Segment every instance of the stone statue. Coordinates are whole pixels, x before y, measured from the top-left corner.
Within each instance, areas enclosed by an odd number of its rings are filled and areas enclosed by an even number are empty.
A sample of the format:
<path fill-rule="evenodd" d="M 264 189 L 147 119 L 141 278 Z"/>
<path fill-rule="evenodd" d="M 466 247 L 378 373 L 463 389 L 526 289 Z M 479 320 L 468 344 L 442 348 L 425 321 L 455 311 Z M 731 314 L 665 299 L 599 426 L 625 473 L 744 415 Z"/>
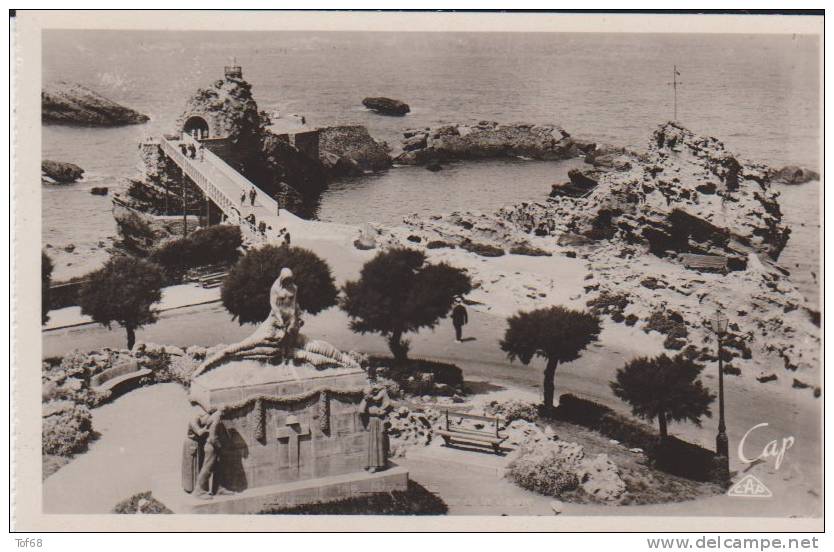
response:
<path fill-rule="evenodd" d="M 182 485 L 185 492 L 190 493 L 195 489 L 197 481 L 197 477 L 202 465 L 203 446 L 208 432 L 209 414 L 200 409 L 189 423 L 186 438 L 183 444 L 182 469 Z"/>
<path fill-rule="evenodd" d="M 225 428 L 222 422 L 222 411 L 217 409 L 212 409 L 208 415 L 207 420 L 205 440 L 203 447 L 203 456 L 202 463 L 197 477 L 194 495 L 199 498 L 209 499 L 214 493 L 214 482 L 211 477 L 216 473 L 216 469 L 219 456 L 219 452 L 224 438 Z"/>
<path fill-rule="evenodd" d="M 312 340 L 301 334 L 299 330 L 303 324 L 297 302 L 297 290 L 292 271 L 288 268 L 283 268 L 270 290 L 270 300 L 271 312 L 254 333 L 239 343 L 228 346 L 205 360 L 192 376 L 194 378 L 222 364 L 235 360 L 258 360 L 278 364 L 282 362 L 306 362 L 320 369 L 335 367 L 359 367 L 357 361 L 351 356 L 340 351 L 324 341 Z"/>
<path fill-rule="evenodd" d="M 372 382 L 359 406 L 359 410 L 365 421 L 369 435 L 367 459 L 365 469 L 372 473 L 384 469 L 387 464 L 387 448 L 386 435 L 384 429 L 384 418 L 393 407 L 388 396 L 386 389 L 378 383 Z"/>

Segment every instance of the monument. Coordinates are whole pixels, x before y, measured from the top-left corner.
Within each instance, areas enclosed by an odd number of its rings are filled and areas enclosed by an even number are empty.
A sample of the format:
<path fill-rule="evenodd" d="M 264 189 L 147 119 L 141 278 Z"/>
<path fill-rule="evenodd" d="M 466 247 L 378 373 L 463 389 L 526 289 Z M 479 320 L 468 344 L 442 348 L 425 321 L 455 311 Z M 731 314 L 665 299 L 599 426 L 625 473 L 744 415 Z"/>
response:
<path fill-rule="evenodd" d="M 208 357 L 192 376 L 189 398 L 196 410 L 184 436 L 181 480 L 155 484 L 154 495 L 177 513 L 255 513 L 268 506 L 289 506 L 407 488 L 408 472 L 388 462 L 383 418 L 391 406 L 384 388 L 368 379 L 355 357 L 322 341 L 311 339 L 300 332 L 302 321 L 296 300 L 297 290 L 292 271 L 284 267 L 270 290 L 270 314 L 251 336 Z"/>

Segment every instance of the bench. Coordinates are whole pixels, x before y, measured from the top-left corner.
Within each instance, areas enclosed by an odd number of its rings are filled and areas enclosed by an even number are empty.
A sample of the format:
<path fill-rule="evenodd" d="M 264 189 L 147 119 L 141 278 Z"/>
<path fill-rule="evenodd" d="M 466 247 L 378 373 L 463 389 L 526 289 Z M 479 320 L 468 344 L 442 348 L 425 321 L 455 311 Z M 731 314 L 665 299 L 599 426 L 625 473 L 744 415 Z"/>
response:
<path fill-rule="evenodd" d="M 199 277 L 198 280 L 202 288 L 212 288 L 219 287 L 222 283 L 226 275 L 226 271 L 221 271 L 219 272 L 210 273 Z"/>
<path fill-rule="evenodd" d="M 723 256 L 713 255 L 683 254 L 682 257 L 683 263 L 686 268 L 690 268 L 698 270 L 705 270 L 727 273 L 727 258 Z"/>
<path fill-rule="evenodd" d="M 98 393 L 108 393 L 112 396 L 117 396 L 133 388 L 142 378 L 151 374 L 153 372 L 148 368 L 141 368 L 137 361 L 127 361 L 96 374 L 90 378 L 90 386 L 92 390 Z"/>
<path fill-rule="evenodd" d="M 490 446 L 496 454 L 501 454 L 501 445 L 508 437 L 501 435 L 499 430 L 501 423 L 500 418 L 446 411 L 445 416 L 445 429 L 437 431 L 447 446 L 454 442 L 480 446 Z M 464 420 L 489 423 L 491 429 L 482 429 L 461 427 Z M 453 425 L 451 419 L 457 419 L 457 423 Z"/>

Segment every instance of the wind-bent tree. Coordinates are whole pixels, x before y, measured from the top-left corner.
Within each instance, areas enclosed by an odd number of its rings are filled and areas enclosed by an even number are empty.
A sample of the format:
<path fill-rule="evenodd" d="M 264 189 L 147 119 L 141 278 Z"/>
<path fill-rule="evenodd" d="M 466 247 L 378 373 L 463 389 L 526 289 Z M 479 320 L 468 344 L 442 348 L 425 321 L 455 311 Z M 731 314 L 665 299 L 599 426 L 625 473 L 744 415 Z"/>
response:
<path fill-rule="evenodd" d="M 234 265 L 224 280 L 221 292 L 221 298 L 224 306 L 241 325 L 245 323 L 259 323 L 266 319 L 270 312 L 269 295 L 270 289 L 283 267 L 291 268 L 298 288 L 297 300 L 299 308 L 311 314 L 315 314 L 336 304 L 338 292 L 330 267 L 326 262 L 310 250 L 304 248 L 268 245 L 260 248 L 251 250 Z"/>
<path fill-rule="evenodd" d="M 402 338 L 405 333 L 417 331 L 422 328 L 431 328 L 450 313 L 455 297 L 471 291 L 471 280 L 463 270 L 444 263 L 434 265 L 427 263 L 424 252 L 405 248 L 394 248 L 378 254 L 363 266 L 358 280 L 347 282 L 343 288 L 344 294 L 341 306 L 351 319 L 350 326 L 353 331 L 360 333 L 379 333 L 386 338 L 393 357 L 398 361 L 406 360 L 410 343 Z"/>
<path fill-rule="evenodd" d="M 545 412 L 552 411 L 555 392 L 555 375 L 558 364 L 575 360 L 586 347 L 597 339 L 601 330 L 600 320 L 593 314 L 569 309 L 559 306 L 553 306 L 528 312 L 520 312 L 508 319 L 508 326 L 500 346 L 511 361 L 517 358 L 525 365 L 529 364 L 533 357 L 540 357 L 546 360 L 543 387 L 543 408 Z"/>
<path fill-rule="evenodd" d="M 54 266 L 50 258 L 42 250 L 42 260 L 41 267 L 42 285 L 41 289 L 42 295 L 42 300 L 41 304 L 42 310 L 42 324 L 45 324 L 49 319 L 48 313 L 50 309 L 50 292 L 51 278 Z"/>
<path fill-rule="evenodd" d="M 86 282 L 79 291 L 79 302 L 82 312 L 109 329 L 114 321 L 124 327 L 127 333 L 127 347 L 131 350 L 135 342 L 135 332 L 138 328 L 156 321 L 156 314 L 151 308 L 154 303 L 160 301 L 163 276 L 159 266 L 144 260 L 126 256 L 117 256 L 111 258 L 102 268 L 90 274 Z"/>
<path fill-rule="evenodd" d="M 710 405 L 716 397 L 706 389 L 698 378 L 704 367 L 680 355 L 671 358 L 664 354 L 652 358 L 639 357 L 632 360 L 616 372 L 616 379 L 609 384 L 615 395 L 629 404 L 634 414 L 649 421 L 657 418 L 661 438 L 666 439 L 668 435 L 667 425 L 668 421 L 690 421 L 700 427 L 701 416 L 711 417 Z"/>

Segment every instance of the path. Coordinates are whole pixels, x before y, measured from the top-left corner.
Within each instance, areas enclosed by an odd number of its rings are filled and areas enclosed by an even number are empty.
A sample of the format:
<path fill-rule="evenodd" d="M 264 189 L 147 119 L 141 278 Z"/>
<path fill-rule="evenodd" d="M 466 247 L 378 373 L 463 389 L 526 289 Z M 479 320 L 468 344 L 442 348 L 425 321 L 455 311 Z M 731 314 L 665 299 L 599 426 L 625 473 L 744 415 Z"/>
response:
<path fill-rule="evenodd" d="M 167 466 L 174 470 L 178 469 L 179 457 L 191 409 L 184 389 L 178 384 L 170 383 L 139 388 L 107 404 L 93 410 L 93 427 L 101 436 L 90 445 L 88 452 L 79 455 L 68 464 L 46 479 L 43 484 L 43 513 L 109 513 L 117 503 L 136 493 L 150 490 L 152 478 Z"/>

